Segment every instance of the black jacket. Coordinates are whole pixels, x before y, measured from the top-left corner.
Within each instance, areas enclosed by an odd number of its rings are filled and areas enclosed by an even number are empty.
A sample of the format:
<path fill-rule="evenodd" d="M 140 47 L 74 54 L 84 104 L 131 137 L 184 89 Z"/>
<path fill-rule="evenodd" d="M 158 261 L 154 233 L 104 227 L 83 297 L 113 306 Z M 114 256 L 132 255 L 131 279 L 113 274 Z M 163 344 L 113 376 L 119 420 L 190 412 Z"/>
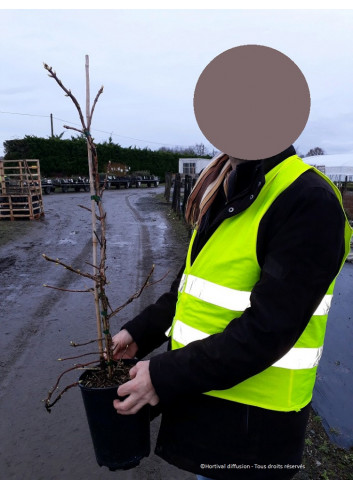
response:
<path fill-rule="evenodd" d="M 179 350 L 165 352 L 152 357 L 150 363 L 151 380 L 159 397 L 162 420 L 156 453 L 169 462 L 183 469 L 209 477 L 225 479 L 290 478 L 296 470 L 284 468 L 285 464 L 300 465 L 308 412 L 308 407 L 299 412 L 283 413 L 243 405 L 201 394 L 210 390 L 229 388 L 266 369 L 291 349 L 303 331 L 339 269 L 344 251 L 344 215 L 332 188 L 314 172 L 308 171 L 302 175 L 274 202 L 261 221 L 258 234 L 257 253 L 262 275 L 251 293 L 251 305 L 242 316 L 230 322 L 223 332 L 192 343 Z M 233 173 L 227 198 L 221 190 L 211 208 L 202 221 L 192 252 L 192 260 L 222 221 L 246 209 L 256 198 L 264 183 L 264 174 L 280 162 L 296 153 L 292 147 L 281 154 L 269 159 L 239 164 Z M 170 291 L 125 326 L 139 346 L 139 356 L 142 357 L 166 341 L 165 331 L 170 327 L 174 314 L 181 271 Z M 268 469 L 269 464 L 283 466 L 282 468 Z M 254 465 L 267 465 L 265 470 Z"/>

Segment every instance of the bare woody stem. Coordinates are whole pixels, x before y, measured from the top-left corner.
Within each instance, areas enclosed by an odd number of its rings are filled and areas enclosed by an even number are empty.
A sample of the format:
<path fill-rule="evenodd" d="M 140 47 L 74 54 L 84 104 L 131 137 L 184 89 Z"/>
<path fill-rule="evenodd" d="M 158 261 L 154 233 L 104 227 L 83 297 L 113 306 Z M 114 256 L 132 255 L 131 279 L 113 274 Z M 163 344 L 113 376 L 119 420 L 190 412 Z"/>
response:
<path fill-rule="evenodd" d="M 42 254 L 43 258 L 48 261 L 51 262 L 55 263 L 65 268 L 74 273 L 94 281 L 98 281 L 97 277 L 93 275 L 74 268 L 70 265 L 67 264 L 63 262 L 58 259 L 55 259 L 51 258 L 44 254 Z"/>
<path fill-rule="evenodd" d="M 44 63 L 44 68 L 48 71 L 49 75 L 47 76 L 54 78 L 57 83 L 62 89 L 68 97 L 70 97 L 77 109 L 83 129 L 86 131 L 90 129 L 92 115 L 97 102 L 99 97 L 103 92 L 103 86 L 101 87 L 96 96 L 92 107 L 90 120 L 86 128 L 86 124 L 82 112 L 81 108 L 77 100 L 70 90 L 66 88 L 59 78 L 57 76 L 55 71 L 48 64 Z"/>
<path fill-rule="evenodd" d="M 90 130 L 91 123 L 93 115 L 94 110 L 98 99 L 103 92 L 103 85 L 98 92 L 94 100 L 90 114 L 90 119 L 88 125 L 88 130 Z"/>
<path fill-rule="evenodd" d="M 83 290 L 67 289 L 59 287 L 52 286 L 47 284 L 43 284 L 44 287 L 66 292 L 81 293 L 93 292 L 95 290 L 92 288 L 85 289 Z"/>
<path fill-rule="evenodd" d="M 90 129 L 92 120 L 92 115 L 98 100 L 103 91 L 103 85 L 100 89 L 95 97 L 92 109 L 90 109 L 89 92 L 89 59 L 86 55 L 86 123 L 80 105 L 75 97 L 72 93 L 61 81 L 57 76 L 54 70 L 48 64 L 44 63 L 44 68 L 48 71 L 49 76 L 53 78 L 75 105 L 81 122 L 82 129 L 66 126 L 85 135 L 87 140 L 88 157 L 91 189 L 92 229 L 92 237 L 93 263 L 96 267 L 97 245 L 96 223 L 95 204 L 99 195 L 99 181 L 97 151 L 90 133 Z M 95 306 L 98 338 L 102 338 L 102 328 L 101 323 L 99 294 L 102 294 L 102 288 L 106 283 L 105 275 L 102 279 L 101 268 L 99 276 L 94 278 L 99 285 L 95 287 L 94 293 L 95 299 Z M 102 359 L 103 357 L 103 348 L 102 341 L 99 341 L 99 347 Z M 100 212 L 99 217 L 100 220 L 104 219 L 104 213 Z M 105 241 L 105 236 L 103 240 L 101 237 L 101 241 Z M 103 294 L 105 294 L 104 289 Z"/>
<path fill-rule="evenodd" d="M 110 319 L 118 313 L 129 304 L 134 300 L 140 297 L 140 296 L 146 287 L 147 288 L 149 285 L 149 281 L 154 271 L 154 265 L 153 265 L 144 283 L 140 289 L 133 295 L 123 304 L 112 311 L 109 315 L 109 319 Z"/>
<path fill-rule="evenodd" d="M 44 400 L 46 409 L 50 412 L 50 408 L 61 398 L 62 394 L 68 390 L 68 389 L 77 385 L 78 385 L 78 382 L 77 382 L 66 387 L 56 398 L 52 403 L 50 402 L 52 397 L 60 382 L 60 381 L 65 374 L 71 371 L 86 367 L 93 364 L 97 364 L 97 360 L 84 364 L 80 364 L 70 368 L 61 373 L 56 382 L 54 386 L 49 392 L 47 398 Z"/>
<path fill-rule="evenodd" d="M 98 337 L 97 339 L 86 341 L 88 342 L 80 343 L 76 343 L 73 341 L 70 342 L 70 345 L 73 347 L 77 347 L 86 346 L 86 345 L 94 343 L 99 341 Z"/>
<path fill-rule="evenodd" d="M 62 358 L 59 358 L 58 361 L 75 360 L 73 359 L 81 358 L 85 356 L 94 355 L 96 355 L 100 352 L 95 351 L 93 352 L 89 352 L 75 356 Z"/>
<path fill-rule="evenodd" d="M 90 183 L 91 205 L 90 209 L 86 206 L 79 206 L 91 212 L 92 236 L 92 263 L 85 262 L 93 269 L 92 273 L 83 272 L 57 259 L 53 259 L 43 254 L 46 260 L 61 266 L 74 273 L 94 281 L 94 287 L 84 290 L 71 290 L 58 287 L 46 286 L 59 290 L 73 292 L 93 292 L 94 298 L 97 328 L 97 338 L 82 345 L 96 342 L 98 346 L 101 368 L 107 368 L 110 379 L 113 372 L 113 354 L 112 339 L 110 331 L 110 319 L 125 307 L 142 294 L 143 290 L 151 285 L 150 279 L 154 269 L 154 264 L 141 288 L 122 305 L 114 309 L 110 305 L 105 288 L 107 284 L 106 271 L 106 252 L 107 248 L 106 235 L 106 215 L 102 201 L 103 194 L 106 187 L 107 175 L 102 186 L 100 180 L 98 162 L 97 149 L 90 132 L 93 114 L 97 103 L 103 91 L 103 85 L 99 90 L 90 109 L 89 62 L 88 56 L 86 56 L 86 120 L 75 96 L 64 85 L 50 66 L 44 64 L 45 69 L 72 101 L 77 110 L 82 128 L 77 128 L 69 126 L 64 127 L 78 132 L 86 137 Z M 52 403 L 51 399 L 65 373 L 94 364 L 98 360 L 84 364 L 77 365 L 63 372 L 59 377 L 54 387 L 48 394 L 45 404 L 48 411 L 61 397 L 64 392 L 78 384 L 77 382 L 67 386 L 59 393 Z M 94 352 L 69 358 L 71 359 L 93 354 Z M 72 346 L 82 346 L 72 342 Z M 110 167 L 109 161 L 108 172 Z"/>

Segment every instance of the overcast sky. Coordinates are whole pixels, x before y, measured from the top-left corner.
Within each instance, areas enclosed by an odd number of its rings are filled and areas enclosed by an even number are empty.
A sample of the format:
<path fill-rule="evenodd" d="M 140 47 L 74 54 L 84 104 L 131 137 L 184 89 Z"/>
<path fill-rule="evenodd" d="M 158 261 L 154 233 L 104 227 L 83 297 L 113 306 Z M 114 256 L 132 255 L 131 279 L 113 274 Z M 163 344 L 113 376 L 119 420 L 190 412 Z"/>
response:
<path fill-rule="evenodd" d="M 199 76 L 207 64 L 218 54 L 235 46 L 246 44 L 262 44 L 281 51 L 292 59 L 304 73 L 311 91 L 311 112 L 305 131 L 294 144 L 300 153 L 306 153 L 310 148 L 321 146 L 328 154 L 353 153 L 353 10 L 140 10 L 0 10 L 1 51 L 0 104 L 0 156 L 3 152 L 3 141 L 28 136 L 50 137 L 50 114 L 54 114 L 54 134 L 63 132 L 63 124 L 79 125 L 75 108 L 54 81 L 48 77 L 42 63 L 46 62 L 54 68 L 61 79 L 85 107 L 85 54 L 90 56 L 91 100 L 103 84 L 104 92 L 97 105 L 92 126 L 92 133 L 97 143 L 111 138 L 124 147 L 133 146 L 157 149 L 161 146 L 187 146 L 202 143 L 208 148 L 212 148 L 199 129 L 193 111 L 193 92 Z M 77 133 L 66 131 L 63 137 L 68 138 Z"/>

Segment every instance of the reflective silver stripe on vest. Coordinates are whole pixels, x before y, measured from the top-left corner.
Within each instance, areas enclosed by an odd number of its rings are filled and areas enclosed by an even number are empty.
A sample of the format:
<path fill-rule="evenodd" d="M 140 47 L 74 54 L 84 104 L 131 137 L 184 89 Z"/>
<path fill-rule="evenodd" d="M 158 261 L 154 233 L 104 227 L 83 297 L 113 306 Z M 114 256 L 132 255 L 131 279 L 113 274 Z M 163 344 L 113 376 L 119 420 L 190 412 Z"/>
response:
<path fill-rule="evenodd" d="M 321 302 L 316 310 L 313 315 L 316 316 L 327 315 L 330 309 L 332 300 L 333 299 L 333 295 L 325 295 Z"/>
<path fill-rule="evenodd" d="M 179 288 L 179 292 L 184 292 L 194 297 L 217 306 L 225 308 L 232 311 L 242 311 L 251 306 L 250 300 L 251 292 L 237 290 L 222 286 L 192 275 L 184 275 L 182 277 Z M 333 296 L 331 295 L 325 295 L 320 304 L 313 314 L 319 316 L 328 314 Z"/>
<path fill-rule="evenodd" d="M 317 366 L 322 355 L 323 347 L 317 348 L 293 348 L 272 366 L 276 367 L 295 370 L 296 369 L 309 369 Z M 193 341 L 205 339 L 211 335 L 200 331 L 186 324 L 179 320 L 177 320 L 174 325 L 172 336 L 175 341 L 185 346 Z"/>
<path fill-rule="evenodd" d="M 209 334 L 203 332 L 189 326 L 179 320 L 174 323 L 172 335 L 173 339 L 179 343 L 185 346 L 190 343 L 197 340 L 201 340 L 206 338 L 210 336 Z"/>
<path fill-rule="evenodd" d="M 271 366 L 289 369 L 305 369 L 312 368 L 318 366 L 322 354 L 323 346 L 318 348 L 293 348 L 285 355 L 278 361 Z"/>
<path fill-rule="evenodd" d="M 233 311 L 243 311 L 250 306 L 250 292 L 236 290 L 216 284 L 211 282 L 188 274 L 184 291 L 184 292 L 204 301 Z M 183 283 L 186 279 L 182 280 Z"/>

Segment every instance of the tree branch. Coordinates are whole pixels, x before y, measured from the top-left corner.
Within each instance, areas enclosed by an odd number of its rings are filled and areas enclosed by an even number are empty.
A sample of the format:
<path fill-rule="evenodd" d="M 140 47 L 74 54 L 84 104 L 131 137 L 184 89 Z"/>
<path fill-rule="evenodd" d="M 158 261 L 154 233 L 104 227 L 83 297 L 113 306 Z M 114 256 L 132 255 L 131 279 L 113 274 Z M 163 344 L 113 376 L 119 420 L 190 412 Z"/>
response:
<path fill-rule="evenodd" d="M 42 64 L 44 64 L 44 68 L 50 73 L 50 77 L 54 78 L 58 85 L 61 87 L 68 97 L 70 97 L 77 109 L 80 119 L 83 128 L 86 129 L 84 118 L 79 104 L 77 100 L 73 94 L 72 95 L 71 90 L 67 89 L 58 77 L 51 67 L 45 63 Z"/>
<path fill-rule="evenodd" d="M 53 402 L 54 403 L 50 403 L 51 398 L 54 392 L 57 388 L 60 382 L 60 381 L 65 374 L 71 371 L 88 366 L 88 365 L 97 364 L 97 360 L 90 362 L 89 363 L 76 365 L 66 370 L 60 374 L 53 388 L 49 391 L 48 396 L 44 401 L 45 402 L 45 406 L 48 412 L 50 412 L 50 408 L 60 399 L 64 392 L 65 392 L 70 388 L 75 386 L 79 384 L 77 382 L 68 386 L 62 391 L 61 392 Z"/>
<path fill-rule="evenodd" d="M 96 96 L 93 104 L 92 107 L 89 120 L 88 131 L 90 130 L 91 124 L 92 119 L 94 110 L 99 97 L 103 92 L 104 87 L 102 86 L 99 90 Z"/>
<path fill-rule="evenodd" d="M 149 280 L 152 275 L 154 271 L 155 265 L 153 265 L 151 270 L 148 275 L 144 283 L 140 289 L 133 295 L 123 304 L 117 308 L 112 311 L 108 316 L 109 320 L 118 313 L 135 299 L 139 298 L 145 288 L 147 288 L 150 284 L 149 285 Z"/>
<path fill-rule="evenodd" d="M 84 277 L 88 278 L 97 282 L 100 279 L 95 276 L 81 271 L 77 269 L 74 269 L 73 267 L 62 262 L 58 259 L 53 259 L 44 254 L 42 254 L 43 258 L 48 261 L 51 262 L 55 263 L 64 267 L 72 272 Z"/>
<path fill-rule="evenodd" d="M 49 288 L 56 290 L 67 292 L 82 293 L 90 292 L 94 292 L 94 290 L 93 288 L 89 288 L 84 290 L 82 290 L 66 289 L 49 285 L 47 284 L 43 284 L 44 287 Z"/>
<path fill-rule="evenodd" d="M 75 128 L 71 126 L 68 126 L 64 125 L 63 127 L 66 129 L 74 130 L 75 131 L 80 132 L 80 133 L 85 135 L 85 131 Z"/>

